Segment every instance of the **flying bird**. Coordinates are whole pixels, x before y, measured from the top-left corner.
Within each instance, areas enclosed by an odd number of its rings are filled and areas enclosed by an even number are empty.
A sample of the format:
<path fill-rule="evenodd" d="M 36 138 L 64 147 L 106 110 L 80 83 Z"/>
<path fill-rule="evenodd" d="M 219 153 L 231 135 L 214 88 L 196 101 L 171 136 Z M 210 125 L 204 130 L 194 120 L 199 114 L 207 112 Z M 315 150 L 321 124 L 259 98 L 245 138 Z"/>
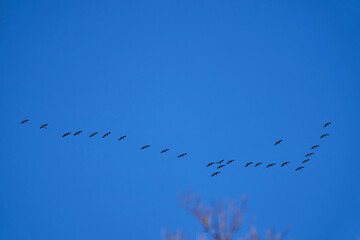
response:
<path fill-rule="evenodd" d="M 142 149 L 146 149 L 146 148 L 150 147 L 150 145 L 146 145 L 140 148 Z"/>
<path fill-rule="evenodd" d="M 21 121 L 20 124 L 23 124 L 29 121 L 28 119 Z"/>
<path fill-rule="evenodd" d="M 117 140 L 121 140 L 125 138 L 127 136 L 122 136 Z"/>
<path fill-rule="evenodd" d="M 226 165 L 221 165 L 216 168 L 219 169 L 225 166 Z"/>
<path fill-rule="evenodd" d="M 283 140 L 279 140 L 273 145 L 277 145 L 280 144 Z"/>
<path fill-rule="evenodd" d="M 247 167 L 253 163 L 254 162 L 249 162 L 244 166 Z"/>
<path fill-rule="evenodd" d="M 234 160 L 231 160 L 226 163 L 228 164 L 234 162 Z"/>
<path fill-rule="evenodd" d="M 221 172 L 216 172 L 211 175 L 211 176 L 215 176 L 219 174 Z"/>
<path fill-rule="evenodd" d="M 170 149 L 165 149 L 161 151 L 161 153 L 165 153 Z"/>
<path fill-rule="evenodd" d="M 294 170 L 296 171 L 300 170 L 304 168 L 303 166 L 299 167 Z"/>
<path fill-rule="evenodd" d="M 181 155 L 177 156 L 178 158 L 183 157 L 188 154 L 186 153 L 182 153 L 184 154 L 179 154 Z"/>
<path fill-rule="evenodd" d="M 46 128 L 48 125 L 49 124 L 44 124 L 39 128 L 41 129 L 42 128 Z"/>
<path fill-rule="evenodd" d="M 331 122 L 326 122 L 328 123 L 325 123 L 323 127 L 325 127 L 331 124 Z"/>
<path fill-rule="evenodd" d="M 110 132 L 108 132 L 101 137 L 104 138 L 108 136 L 108 135 L 112 133 Z"/>
<path fill-rule="evenodd" d="M 70 132 L 63 134 L 62 137 L 65 137 L 71 134 Z"/>
<path fill-rule="evenodd" d="M 321 146 L 317 145 L 315 145 L 311 147 L 311 149 L 315 149 Z"/>
<path fill-rule="evenodd" d="M 291 162 L 286 161 L 288 162 L 284 162 L 281 166 L 281 167 L 285 166 Z"/>
<path fill-rule="evenodd" d="M 74 136 L 79 135 L 81 132 L 82 134 L 82 131 L 78 131 L 74 133 Z"/>
<path fill-rule="evenodd" d="M 306 157 L 310 157 L 315 153 L 309 153 L 304 156 Z"/>
<path fill-rule="evenodd" d="M 208 166 L 205 167 L 208 167 L 214 164 L 216 162 L 212 162 L 206 165 Z"/>
<path fill-rule="evenodd" d="M 265 168 L 273 167 L 272 166 L 276 165 L 276 163 L 272 163 L 270 164 Z"/>
<path fill-rule="evenodd" d="M 220 164 L 225 160 L 223 160 L 216 162 L 216 163 Z"/>
<path fill-rule="evenodd" d="M 320 138 L 323 138 L 329 136 L 329 134 L 323 134 L 323 136 L 322 134 Z"/>
<path fill-rule="evenodd" d="M 99 133 L 97 132 L 92 133 L 89 137 L 92 137 L 96 135 L 97 134 Z"/>
<path fill-rule="evenodd" d="M 301 163 L 305 163 L 309 161 L 311 159 L 306 159 Z"/>
<path fill-rule="evenodd" d="M 256 163 L 255 166 L 256 167 L 262 164 L 262 162 L 258 162 L 260 163 Z"/>

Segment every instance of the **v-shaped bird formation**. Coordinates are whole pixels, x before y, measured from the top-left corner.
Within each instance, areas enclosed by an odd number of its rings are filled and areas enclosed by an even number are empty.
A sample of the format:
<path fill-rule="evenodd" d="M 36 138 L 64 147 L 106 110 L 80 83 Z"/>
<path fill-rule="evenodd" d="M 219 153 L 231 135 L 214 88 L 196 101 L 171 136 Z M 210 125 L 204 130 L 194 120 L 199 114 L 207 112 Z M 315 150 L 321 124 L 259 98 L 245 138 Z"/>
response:
<path fill-rule="evenodd" d="M 272 163 L 267 164 L 265 168 L 269 168 L 274 167 L 279 165 L 280 167 L 284 168 L 288 165 L 290 164 L 289 160 L 284 162 L 280 164 Z M 263 162 L 259 162 L 255 163 L 251 161 L 249 162 L 243 163 L 245 168 L 247 168 L 251 166 L 258 167 L 263 164 Z M 215 164 L 219 164 L 215 167 L 218 169 L 225 167 L 225 164 L 222 164 L 223 160 L 216 162 L 211 162 L 206 165 L 206 167 L 209 167 Z M 314 152 L 308 152 L 305 156 L 305 157 L 309 157 L 308 158 L 302 161 L 301 164 L 304 164 L 310 161 L 310 158 L 316 153 Z M 283 142 L 283 139 L 278 139 L 274 144 L 274 146 L 281 145 L 279 144 Z M 314 151 L 321 146 L 316 144 L 309 148 Z M 331 134 L 325 133 L 320 136 L 321 139 L 328 137 Z M 304 166 L 297 166 L 294 171 L 298 171 L 304 169 Z M 220 174 L 222 172 L 218 171 L 214 172 L 216 173 L 211 174 L 211 176 L 215 176 Z M 323 129 L 331 124 L 331 122 L 328 122 L 323 125 Z M 231 163 L 229 162 L 234 162 L 234 160 L 230 160 L 227 164 Z"/>
<path fill-rule="evenodd" d="M 224 159 L 217 162 L 210 162 L 205 166 L 208 167 L 214 166 L 218 169 L 222 168 L 234 162 L 234 159 L 229 160 L 223 165 Z M 267 163 L 265 168 L 269 168 L 279 166 L 283 168 L 291 163 L 287 161 L 280 164 L 274 163 Z M 249 161 L 251 162 L 247 162 L 242 165 L 246 168 L 251 166 L 258 167 L 264 164 L 262 162 L 255 162 Z M 303 159 L 302 164 L 309 162 L 311 157 L 316 153 L 314 152 L 309 152 L 304 156 L 308 158 L 304 160 Z M 279 139 L 274 143 L 274 147 L 280 145 L 283 141 L 283 139 Z M 139 150 L 144 150 L 150 148 L 152 145 L 143 145 Z M 91 132 L 88 136 L 92 138 L 99 134 L 98 132 Z M 316 144 L 309 148 L 314 151 L 321 146 Z M 84 131 L 80 130 L 73 133 L 73 137 L 79 135 Z M 111 132 L 107 132 L 102 135 L 102 139 L 110 136 Z M 177 154 L 177 158 L 182 158 L 188 155 L 186 153 L 182 153 L 178 155 Z M 47 129 L 48 124 L 47 123 L 40 125 L 40 129 Z M 325 133 L 320 136 L 320 140 L 327 137 L 331 134 Z M 66 132 L 61 135 L 63 138 L 68 136 L 72 134 L 71 132 Z M 163 154 L 167 153 L 170 149 L 166 148 L 159 152 Z M 118 141 L 124 140 L 128 136 L 124 135 L 118 138 Z M 298 166 L 294 169 L 297 171 L 304 169 L 304 166 Z M 20 124 L 28 124 L 29 118 L 20 122 Z M 213 173 L 212 172 L 211 176 L 216 176 L 220 174 L 220 171 L 217 171 Z M 323 125 L 323 128 L 328 127 L 332 122 L 328 122 Z"/>

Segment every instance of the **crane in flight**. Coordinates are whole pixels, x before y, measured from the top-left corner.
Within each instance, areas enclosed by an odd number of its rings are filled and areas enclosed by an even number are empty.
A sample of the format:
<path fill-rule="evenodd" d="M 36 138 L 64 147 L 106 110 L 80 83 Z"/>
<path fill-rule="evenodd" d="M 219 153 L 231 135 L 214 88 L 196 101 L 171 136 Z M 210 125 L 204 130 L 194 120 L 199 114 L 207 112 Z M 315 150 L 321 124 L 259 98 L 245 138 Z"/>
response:
<path fill-rule="evenodd" d="M 208 167 L 214 164 L 216 162 L 212 162 L 208 163 L 206 167 Z"/>
<path fill-rule="evenodd" d="M 74 136 L 79 135 L 81 132 L 82 134 L 82 131 L 78 131 L 74 133 Z"/>
<path fill-rule="evenodd" d="M 125 138 L 126 138 L 125 134 L 124 136 L 122 136 L 117 140 L 121 140 Z"/>
<path fill-rule="evenodd" d="M 216 168 L 219 169 L 225 166 L 226 165 L 221 165 Z"/>
<path fill-rule="evenodd" d="M 276 145 L 280 144 L 283 140 L 281 139 L 277 141 L 274 145 Z"/>
<path fill-rule="evenodd" d="M 249 162 L 244 166 L 247 167 L 253 163 L 254 162 Z"/>
<path fill-rule="evenodd" d="M 108 132 L 101 137 L 104 138 L 108 136 L 108 135 L 112 133 L 110 132 Z"/>
<path fill-rule="evenodd" d="M 45 128 L 45 130 L 48 125 L 49 124 L 43 124 L 40 128 L 40 129 Z"/>
<path fill-rule="evenodd" d="M 187 153 L 182 153 L 184 154 L 180 154 L 179 156 L 176 157 L 180 158 L 183 157 L 187 155 Z"/>
<path fill-rule="evenodd" d="M 276 165 L 276 163 L 272 163 L 268 165 L 267 166 L 266 168 L 272 167 L 272 166 Z"/>
<path fill-rule="evenodd" d="M 71 134 L 70 132 L 63 134 L 62 137 L 65 137 Z"/>
<path fill-rule="evenodd" d="M 219 174 L 221 172 L 219 171 L 214 173 L 210 176 L 215 176 Z"/>
<path fill-rule="evenodd" d="M 165 153 L 170 149 L 165 149 L 161 151 L 161 153 Z"/>
<path fill-rule="evenodd" d="M 326 127 L 332 123 L 330 122 L 326 122 L 328 123 L 325 123 L 323 127 Z"/>
<path fill-rule="evenodd" d="M 145 149 L 150 147 L 150 145 L 146 145 L 142 147 L 141 148 L 141 149 Z"/>
<path fill-rule="evenodd" d="M 281 167 L 285 166 L 291 162 L 286 161 L 288 162 L 284 162 L 281 166 Z"/>
<path fill-rule="evenodd" d="M 93 137 L 99 133 L 97 132 L 95 132 L 93 133 L 88 137 Z"/>
<path fill-rule="evenodd" d="M 21 121 L 20 124 L 23 124 L 29 121 L 28 119 Z"/>

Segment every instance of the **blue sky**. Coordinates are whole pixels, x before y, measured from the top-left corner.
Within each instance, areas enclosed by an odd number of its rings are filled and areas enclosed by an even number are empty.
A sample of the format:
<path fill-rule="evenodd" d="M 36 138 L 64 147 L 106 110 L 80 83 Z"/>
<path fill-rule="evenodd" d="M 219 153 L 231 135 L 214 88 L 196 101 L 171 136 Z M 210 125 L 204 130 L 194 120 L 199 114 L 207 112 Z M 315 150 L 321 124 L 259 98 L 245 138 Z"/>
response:
<path fill-rule="evenodd" d="M 255 219 L 254 224 L 263 235 L 268 227 L 280 231 L 291 225 L 290 236 L 296 239 L 354 239 L 360 235 L 359 141 L 360 101 L 360 3 L 356 1 L 144 1 L 0 1 L 0 104 L 2 132 L 0 138 L 0 238 L 5 240 L 26 239 L 160 239 L 161 229 L 183 229 L 192 240 L 202 229 L 192 216 L 179 207 L 178 194 L 192 189 L 209 202 L 241 197 L 245 193 L 248 198 L 248 219 Z M 225 167 L 217 177 L 209 177 L 216 170 L 204 167 L 207 162 L 235 159 L 234 164 Z M 287 168 L 243 168 L 248 161 L 271 163 L 292 162 Z M 302 172 L 294 171 L 314 143 L 321 146 Z M 100 133 L 112 132 L 108 138 L 88 138 L 89 133 L 96 131 Z M 85 134 L 61 138 L 62 133 L 83 130 Z M 324 130 L 321 125 L 330 120 L 333 124 Z M 326 140 L 318 137 L 325 132 L 331 134 Z M 122 143 L 116 140 L 122 135 L 129 136 Z M 138 150 L 144 144 L 152 145 L 148 150 Z M 18 124 L 22 119 L 31 119 L 27 125 Z M 178 159 L 177 154 L 188 152 L 186 158 Z M 44 122 L 49 124 L 47 129 L 38 129 Z M 169 152 L 163 155 L 158 152 L 169 147 Z M 278 146 L 272 145 L 279 139 L 285 140 Z"/>

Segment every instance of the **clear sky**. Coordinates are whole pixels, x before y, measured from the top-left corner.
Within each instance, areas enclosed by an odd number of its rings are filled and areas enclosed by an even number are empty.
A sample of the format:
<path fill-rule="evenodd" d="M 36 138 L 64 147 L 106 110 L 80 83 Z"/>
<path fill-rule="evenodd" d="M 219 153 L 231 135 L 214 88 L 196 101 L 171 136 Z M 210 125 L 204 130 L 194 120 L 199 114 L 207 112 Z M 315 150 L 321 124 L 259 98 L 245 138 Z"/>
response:
<path fill-rule="evenodd" d="M 290 236 L 296 239 L 354 239 L 360 235 L 360 160 L 359 155 L 360 113 L 360 1 L 343 1 L 278 1 L 202 1 L 109 1 L 2 0 L 0 4 L 0 151 L 0 240 L 47 239 L 160 239 L 161 229 L 183 229 L 192 240 L 202 229 L 192 216 L 179 207 L 178 194 L 190 190 L 200 194 L 208 202 L 241 197 L 245 193 L 248 198 L 248 222 L 252 219 L 262 235 L 270 226 L 279 232 L 291 224 Z M 216 170 L 205 167 L 207 162 L 235 159 L 233 163 L 224 167 L 217 177 L 209 177 Z M 285 161 L 292 162 L 285 168 L 243 167 L 249 161 L 280 164 Z M 316 144 L 321 146 L 302 171 L 294 170 L 303 160 L 310 147 Z M 62 138 L 62 133 L 83 130 L 81 135 Z M 184 152 L 189 154 L 181 160 L 175 156 Z M 99 131 L 98 136 L 89 139 L 89 133 Z M 322 127 L 327 120 L 333 122 L 327 129 Z M 145 144 L 152 145 L 148 150 L 138 150 Z M 18 124 L 23 119 L 31 119 L 26 125 Z M 121 135 L 128 135 L 124 141 L 116 141 Z M 319 138 L 324 132 L 331 135 L 325 139 Z M 39 129 L 44 122 L 49 124 L 47 129 Z M 103 139 L 100 135 L 109 131 L 110 135 Z M 274 141 L 285 140 L 275 148 Z M 171 149 L 165 154 L 158 153 L 165 148 Z"/>

